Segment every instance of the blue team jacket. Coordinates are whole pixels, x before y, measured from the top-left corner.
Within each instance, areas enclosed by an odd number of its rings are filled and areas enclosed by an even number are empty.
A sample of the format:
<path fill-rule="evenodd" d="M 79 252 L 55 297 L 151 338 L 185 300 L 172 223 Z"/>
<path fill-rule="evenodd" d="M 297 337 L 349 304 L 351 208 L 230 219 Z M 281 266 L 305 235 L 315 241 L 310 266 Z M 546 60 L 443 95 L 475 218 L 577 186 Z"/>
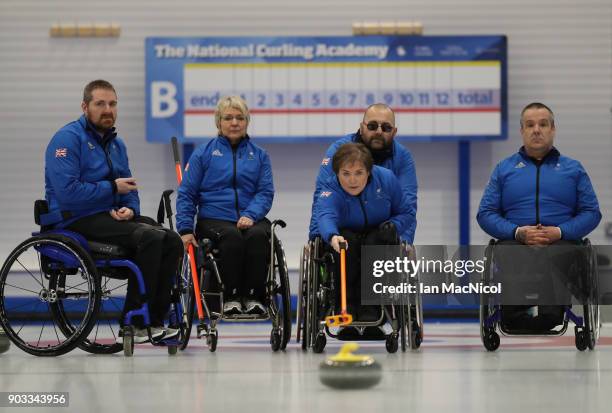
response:
<path fill-rule="evenodd" d="M 351 195 L 343 190 L 335 174 L 322 184 L 317 207 L 317 227 L 319 232 L 313 235 L 320 235 L 324 241 L 329 242 L 332 236 L 340 234 L 339 229 L 347 229 L 358 231 L 373 228 L 386 221 L 393 222 L 399 234 L 403 233 L 411 224 L 414 218 L 413 210 L 407 197 L 403 194 L 399 181 L 390 170 L 378 166 L 374 166 L 366 186 L 360 195 L 356 196 Z"/>
<path fill-rule="evenodd" d="M 392 171 L 399 181 L 402 191 L 406 196 L 411 209 L 411 219 L 409 224 L 403 232 L 400 232 L 401 238 L 411 244 L 413 243 L 416 229 L 417 193 L 418 188 L 414 162 L 411 153 L 404 147 L 394 140 L 390 155 L 381 160 L 375 159 L 375 164 Z M 309 229 L 309 238 L 312 239 L 318 232 L 316 225 L 316 204 L 323 184 L 326 180 L 335 175 L 332 168 L 332 158 L 340 146 L 346 143 L 355 142 L 361 142 L 361 138 L 359 132 L 346 136 L 333 143 L 328 149 L 322 162 L 320 168 L 316 181 L 316 185 L 313 198 L 310 226 Z"/>
<path fill-rule="evenodd" d="M 182 182 L 179 188 L 177 202 L 177 231 L 182 234 L 193 232 L 195 215 L 202 219 L 214 219 L 235 222 L 242 216 L 246 216 L 257 222 L 264 218 L 272 206 L 274 191 L 271 165 L 269 157 L 265 150 L 252 143 L 248 136 L 243 138 L 234 152 L 227 138 L 220 136 L 196 149 L 188 162 Z"/>
<path fill-rule="evenodd" d="M 514 239 L 516 229 L 520 226 L 541 224 L 545 226 L 558 226 L 562 233 L 562 240 L 580 240 L 594 229 L 600 221 L 601 217 L 597 198 L 588 175 L 580 162 L 561 155 L 554 147 L 539 166 L 525 153 L 523 146 L 519 152 L 501 161 L 494 170 L 484 192 L 477 216 L 478 223 L 484 231 L 493 237 L 503 240 Z"/>
<path fill-rule="evenodd" d="M 121 196 L 113 190 L 113 183 L 116 178 L 132 176 L 129 166 L 126 146 L 112 128 L 103 138 L 91 126 L 83 114 L 79 119 L 68 124 L 59 130 L 53 137 L 47 147 L 45 157 L 45 196 L 49 206 L 50 216 L 57 217 L 46 223 L 61 229 L 79 218 L 101 212 L 122 207 L 130 207 L 137 216 L 141 213 L 137 190 Z"/>

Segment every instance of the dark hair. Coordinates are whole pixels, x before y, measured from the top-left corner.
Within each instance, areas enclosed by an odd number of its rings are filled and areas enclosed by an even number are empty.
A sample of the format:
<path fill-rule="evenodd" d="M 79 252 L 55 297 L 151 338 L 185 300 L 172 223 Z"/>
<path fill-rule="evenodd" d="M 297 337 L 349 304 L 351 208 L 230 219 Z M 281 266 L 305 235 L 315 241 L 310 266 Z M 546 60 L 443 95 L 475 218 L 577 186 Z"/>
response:
<path fill-rule="evenodd" d="M 98 79 L 90 82 L 85 86 L 83 93 L 83 103 L 89 104 L 93 98 L 92 94 L 95 89 L 103 89 L 110 90 L 116 94 L 116 92 L 112 84 L 107 81 L 102 79 Z"/>
<path fill-rule="evenodd" d="M 369 173 L 371 172 L 373 165 L 373 158 L 366 146 L 360 143 L 347 143 L 342 145 L 341 145 L 333 157 L 332 164 L 333 171 L 338 174 L 341 167 L 346 164 L 351 164 L 355 162 L 361 162 Z"/>
<path fill-rule="evenodd" d="M 542 103 L 538 102 L 532 102 L 525 106 L 522 110 L 520 116 L 520 126 L 523 127 L 523 116 L 526 111 L 530 109 L 545 109 L 549 112 L 550 116 L 549 116 L 551 124 L 554 128 L 554 114 L 550 108 L 546 105 Z"/>

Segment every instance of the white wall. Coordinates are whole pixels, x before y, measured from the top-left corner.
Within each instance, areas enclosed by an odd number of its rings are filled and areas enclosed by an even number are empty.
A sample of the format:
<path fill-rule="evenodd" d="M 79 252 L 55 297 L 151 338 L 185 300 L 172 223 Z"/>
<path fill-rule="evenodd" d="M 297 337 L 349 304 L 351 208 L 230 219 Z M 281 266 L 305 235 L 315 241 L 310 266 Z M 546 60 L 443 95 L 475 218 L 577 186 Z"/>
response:
<path fill-rule="evenodd" d="M 597 243 L 607 242 L 602 229 L 612 207 L 611 127 L 612 75 L 612 3 L 608 0 L 542 0 L 538 2 L 523 0 L 349 0 L 311 0 L 305 1 L 281 0 L 218 2 L 198 0 L 109 0 L 102 2 L 67 0 L 1 0 L 0 7 L 0 197 L 1 205 L 0 260 L 34 228 L 32 217 L 33 200 L 43 196 L 43 152 L 50 137 L 59 127 L 79 116 L 82 86 L 92 79 L 102 77 L 115 83 L 120 101 L 118 129 L 128 144 L 133 172 L 140 182 L 143 211 L 154 215 L 161 190 L 174 185 L 174 172 L 168 146 L 145 143 L 144 132 L 144 38 L 150 36 L 313 35 L 350 35 L 353 20 L 420 20 L 425 26 L 425 34 L 507 34 L 509 47 L 509 101 L 510 135 L 508 142 L 472 144 L 472 217 L 494 164 L 519 147 L 518 118 L 521 107 L 534 99 L 550 105 L 557 115 L 557 145 L 563 153 L 581 160 L 589 172 L 599 197 L 604 218 L 591 237 Z M 407 144 L 415 158 L 420 185 L 417 242 L 423 244 L 452 244 L 458 241 L 457 146 L 449 143 L 435 144 Z M 300 245 L 305 241 L 314 177 L 326 145 L 318 144 L 267 145 L 273 164 L 277 193 L 271 217 L 284 217 L 289 226 L 282 234 L 290 266 L 297 266 Z M 123 31 L 118 39 L 49 39 L 48 29 L 55 22 L 120 22 Z M 472 221 L 472 243 L 484 242 L 487 238 Z M 339 136 L 351 131 L 338 130 Z"/>

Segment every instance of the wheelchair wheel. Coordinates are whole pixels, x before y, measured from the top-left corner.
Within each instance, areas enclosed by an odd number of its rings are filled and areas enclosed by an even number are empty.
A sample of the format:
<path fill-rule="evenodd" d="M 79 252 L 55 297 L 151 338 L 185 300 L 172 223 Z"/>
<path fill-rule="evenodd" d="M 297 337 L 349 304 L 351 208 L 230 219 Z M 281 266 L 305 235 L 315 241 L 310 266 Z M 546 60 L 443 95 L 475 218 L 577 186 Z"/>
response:
<path fill-rule="evenodd" d="M 499 335 L 495 331 L 491 329 L 487 329 L 486 334 L 482 336 L 482 338 L 483 344 L 488 351 L 496 351 L 499 347 L 500 343 L 500 339 Z"/>
<path fill-rule="evenodd" d="M 193 322 L 196 312 L 196 305 L 193 287 L 193 279 L 191 275 L 191 268 L 187 254 L 184 254 L 180 275 L 180 294 L 181 306 L 183 309 L 182 319 L 183 317 L 183 325 L 181 343 L 179 350 L 185 350 L 191 336 L 191 331 L 193 326 Z"/>
<path fill-rule="evenodd" d="M 129 357 L 133 356 L 134 350 L 134 332 L 132 326 L 125 326 L 123 330 L 123 342 L 122 349 L 123 347 L 124 356 Z"/>
<path fill-rule="evenodd" d="M 17 346 L 28 353 L 39 356 L 56 356 L 64 354 L 75 348 L 91 331 L 95 322 L 100 304 L 100 287 L 95 266 L 91 258 L 79 244 L 69 238 L 61 236 L 35 236 L 25 241 L 13 250 L 5 262 L 0 273 L 0 322 L 10 340 Z M 65 328 L 65 320 L 70 320 L 71 328 Z"/>
<path fill-rule="evenodd" d="M 483 345 L 488 351 L 494 351 L 498 349 L 500 344 L 500 338 L 495 329 L 495 322 L 492 317 L 495 315 L 496 307 L 488 296 L 481 294 L 480 297 L 479 316 L 480 334 Z M 491 240 L 485 251 L 485 255 L 486 259 L 485 264 L 485 268 L 482 274 L 481 279 L 484 285 L 489 285 L 491 281 L 491 267 L 493 248 L 495 241 Z"/>
<path fill-rule="evenodd" d="M 327 340 L 325 334 L 321 332 L 317 334 L 312 347 L 313 348 L 313 352 L 318 354 L 323 352 L 325 348 Z"/>
<path fill-rule="evenodd" d="M 313 260 L 312 256 L 313 252 L 313 243 L 309 242 L 303 249 L 303 270 L 301 274 L 298 306 L 298 310 L 300 313 L 300 319 L 298 329 L 301 329 L 301 344 L 302 350 L 306 350 L 313 345 L 312 333 L 312 306 L 311 289 L 313 265 Z"/>
<path fill-rule="evenodd" d="M 195 311 L 195 301 L 193 283 L 188 256 L 185 253 L 177 279 L 176 287 L 176 291 L 178 302 L 175 303 L 175 312 L 174 317 L 178 320 L 178 324 L 180 332 L 180 344 L 178 347 L 181 351 L 186 348 L 190 339 Z"/>
<path fill-rule="evenodd" d="M 587 346 L 590 350 L 594 349 L 597 343 L 599 336 L 600 323 L 599 316 L 599 306 L 596 304 L 592 304 L 588 305 L 584 305 L 585 332 Z"/>
<path fill-rule="evenodd" d="M 420 346 L 422 342 L 423 338 L 422 306 L 422 301 L 421 303 L 420 297 L 417 297 L 418 303 L 414 306 L 410 306 L 410 313 L 411 315 L 408 321 L 411 327 L 410 330 L 410 348 L 413 350 L 417 350 Z"/>
<path fill-rule="evenodd" d="M 392 354 L 397 352 L 398 348 L 398 335 L 393 333 L 388 335 L 385 342 L 385 346 L 388 352 L 388 353 Z"/>
<path fill-rule="evenodd" d="M 212 328 L 206 338 L 206 342 L 210 352 L 215 352 L 217 347 L 218 335 L 217 330 Z"/>
<path fill-rule="evenodd" d="M 275 329 L 273 329 L 270 336 L 270 342 L 272 351 L 276 352 L 277 351 L 281 348 L 281 339 L 282 341 L 281 335 L 279 331 Z"/>
<path fill-rule="evenodd" d="M 575 345 L 578 351 L 584 351 L 587 349 L 588 345 L 588 338 L 587 331 L 583 328 L 576 326 L 575 329 Z"/>
<path fill-rule="evenodd" d="M 318 351 L 317 340 L 322 340 L 318 337 L 322 336 L 325 338 L 324 334 L 320 334 L 318 329 L 319 301 L 317 295 L 319 285 L 318 278 L 318 265 L 314 259 L 317 255 L 319 247 L 317 242 L 314 243 L 314 256 L 311 256 L 309 264 L 309 270 L 307 273 L 306 286 L 307 290 L 306 295 L 306 316 L 304 320 L 304 339 L 307 340 L 307 347 L 313 347 L 313 351 L 317 352 L 322 352 L 325 345 Z"/>
<path fill-rule="evenodd" d="M 280 301 L 280 305 L 278 308 L 278 314 L 280 318 L 278 325 L 280 329 L 280 349 L 282 350 L 286 349 L 291 337 L 292 322 L 291 317 L 291 300 L 290 289 L 287 265 L 285 256 L 281 241 L 277 238 L 275 238 L 275 255 L 274 272 L 278 275 L 279 283 L 276 288 L 277 292 L 280 296 L 278 301 Z"/>
<path fill-rule="evenodd" d="M 305 296 L 304 279 L 306 276 L 305 272 L 306 272 L 309 250 L 308 245 L 305 245 L 302 249 L 300 255 L 299 282 L 296 318 L 296 342 L 301 343 L 302 350 L 306 350 L 306 339 L 304 331 L 305 309 L 306 306 L 305 301 Z"/>
<path fill-rule="evenodd" d="M 98 271 L 100 275 L 100 308 L 90 333 L 77 345 L 80 349 L 93 354 L 113 354 L 122 351 L 123 347 L 122 343 L 117 343 L 117 339 L 121 328 L 118 322 L 121 316 L 124 298 L 126 294 L 127 284 L 127 279 L 119 279 L 111 274 L 107 274 L 103 268 Z M 58 322 L 60 328 L 64 334 L 69 334 L 76 329 L 73 321 L 66 312 L 66 306 L 51 307 L 54 312 L 54 317 Z M 52 275 L 52 282 L 57 282 L 60 286 L 65 282 L 65 278 L 59 276 L 56 281 Z"/>
<path fill-rule="evenodd" d="M 585 325 L 584 332 L 587 346 L 590 350 L 594 349 L 599 338 L 600 326 L 599 290 L 599 278 L 597 270 L 597 253 L 588 240 L 584 240 L 589 250 L 589 263 L 587 271 L 587 279 L 590 286 L 588 302 L 583 307 L 583 313 Z"/>
<path fill-rule="evenodd" d="M 397 317 L 399 333 L 401 351 L 406 352 L 408 345 L 407 338 L 409 327 L 408 329 L 407 318 L 408 318 L 407 309 L 410 307 L 406 305 L 402 305 L 397 308 L 397 312 L 398 316 Z"/>
<path fill-rule="evenodd" d="M 398 321 L 400 324 L 399 336 L 401 349 L 404 353 L 409 345 L 410 349 L 415 350 L 419 348 L 422 342 L 423 334 L 423 318 L 422 297 L 419 292 L 419 273 L 410 275 L 407 282 L 415 288 L 417 292 L 414 296 L 410 296 L 406 299 L 402 299 L 401 309 L 398 313 Z M 410 259 L 415 259 L 416 252 L 413 247 L 402 241 L 402 249 L 404 253 Z"/>
<path fill-rule="evenodd" d="M 5 352 L 9 350 L 10 346 L 10 341 L 2 329 L 0 329 L 0 354 Z"/>

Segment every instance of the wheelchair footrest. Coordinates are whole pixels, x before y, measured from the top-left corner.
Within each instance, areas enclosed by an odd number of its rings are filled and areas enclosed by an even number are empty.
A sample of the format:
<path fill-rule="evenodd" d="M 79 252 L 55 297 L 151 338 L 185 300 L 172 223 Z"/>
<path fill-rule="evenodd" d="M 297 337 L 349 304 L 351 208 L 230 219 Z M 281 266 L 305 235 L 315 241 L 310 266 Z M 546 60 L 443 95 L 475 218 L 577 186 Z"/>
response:
<path fill-rule="evenodd" d="M 382 330 L 378 327 L 367 327 L 363 328 L 349 327 L 345 327 L 340 331 L 333 337 L 342 341 L 382 341 L 386 340 L 389 335 Z"/>

